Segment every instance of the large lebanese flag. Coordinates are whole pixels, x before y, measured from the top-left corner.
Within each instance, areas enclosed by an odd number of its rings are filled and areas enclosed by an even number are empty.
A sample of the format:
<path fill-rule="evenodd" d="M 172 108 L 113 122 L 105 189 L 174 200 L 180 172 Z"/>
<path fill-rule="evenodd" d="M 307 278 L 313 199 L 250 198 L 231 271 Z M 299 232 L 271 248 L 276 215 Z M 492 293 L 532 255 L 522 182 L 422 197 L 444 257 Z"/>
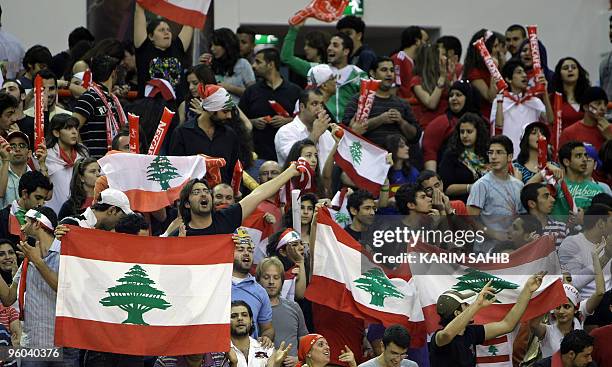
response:
<path fill-rule="evenodd" d="M 525 321 L 535 318 L 564 303 L 566 299 L 560 277 L 561 271 L 558 257 L 555 250 L 554 238 L 550 236 L 543 236 L 538 239 L 509 254 L 509 262 L 469 263 L 468 259 L 448 264 L 411 262 L 410 268 L 423 310 L 428 334 L 440 329 L 436 305 L 438 297 L 444 292 L 451 289 L 471 289 L 478 293 L 490 278 L 495 277 L 492 286 L 498 290 L 496 297 L 499 302 L 484 309 L 476 315 L 475 321 L 478 325 L 501 320 L 513 306 L 524 284 L 530 276 L 540 271 L 548 271 L 541 286 L 532 296 L 528 307 L 521 320 Z M 493 367 L 512 366 L 512 352 L 513 334 L 511 333 L 487 342 L 477 348 L 477 361 L 479 366 Z M 412 249 L 418 256 L 422 253 L 440 258 L 450 254 L 441 249 L 419 243 Z"/>
<path fill-rule="evenodd" d="M 107 352 L 134 355 L 185 355 L 227 350 L 230 345 L 229 327 L 231 295 L 231 280 L 234 246 L 230 235 L 220 235 L 178 238 L 164 238 L 129 235 L 70 226 L 69 234 L 63 237 L 58 278 L 55 339 L 56 345 Z"/>
<path fill-rule="evenodd" d="M 180 24 L 191 26 L 198 29 L 202 29 L 204 26 L 211 0 L 137 0 L 140 5 L 151 12 L 169 19 Z"/>
<path fill-rule="evenodd" d="M 312 277 L 305 295 L 311 301 L 354 316 L 370 322 L 382 323 L 386 326 L 393 324 L 402 324 L 410 330 L 417 346 L 424 343 L 424 330 L 422 310 L 414 286 L 404 277 L 392 275 L 373 263 L 361 253 L 362 245 L 355 240 L 333 220 L 327 208 L 321 208 L 318 213 L 317 222 L 316 245 L 314 251 Z"/>
<path fill-rule="evenodd" d="M 191 179 L 204 177 L 206 170 L 205 159 L 201 156 L 176 157 L 172 156 L 158 156 L 128 153 L 113 153 L 105 156 L 98 160 L 102 171 L 107 177 L 109 187 L 122 191 L 128 196 L 132 209 L 141 212 L 152 212 L 173 204 L 179 198 L 180 190 Z"/>
<path fill-rule="evenodd" d="M 338 145 L 337 151 L 334 156 L 335 161 L 340 167 L 351 179 L 358 187 L 365 189 L 377 196 L 387 176 L 389 170 L 391 166 L 386 162 L 387 151 L 350 131 L 350 129 L 345 128 L 343 136 Z"/>

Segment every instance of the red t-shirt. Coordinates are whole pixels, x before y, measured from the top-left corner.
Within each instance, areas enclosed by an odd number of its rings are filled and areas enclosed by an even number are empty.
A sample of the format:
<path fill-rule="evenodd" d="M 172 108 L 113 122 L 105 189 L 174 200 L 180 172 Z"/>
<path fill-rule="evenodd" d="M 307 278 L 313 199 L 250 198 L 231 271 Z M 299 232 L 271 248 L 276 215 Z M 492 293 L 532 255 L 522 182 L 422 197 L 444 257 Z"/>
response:
<path fill-rule="evenodd" d="M 576 111 L 572 105 L 565 100 L 563 100 L 561 112 L 562 112 L 562 130 L 563 130 L 577 122 L 583 119 L 584 115 L 584 112 L 580 110 Z M 554 93 L 550 95 L 550 102 L 554 101 Z"/>
<path fill-rule="evenodd" d="M 442 114 L 430 122 L 424 132 L 422 144 L 423 150 L 424 160 L 428 161 L 432 160 L 437 161 L 438 156 L 441 148 L 444 142 L 449 138 L 453 131 L 458 120 L 455 116 L 449 121 L 447 114 Z"/>
<path fill-rule="evenodd" d="M 582 120 L 575 123 L 562 131 L 560 138 L 560 146 L 562 146 L 569 141 L 575 140 L 593 145 L 597 151 L 598 151 L 605 142 L 605 139 L 600 131 L 597 126 L 586 126 Z M 612 124 L 608 127 L 612 132 Z"/>
<path fill-rule="evenodd" d="M 486 69 L 482 69 L 474 68 L 470 70 L 467 76 L 471 83 L 476 80 L 480 80 L 484 81 L 487 87 L 487 89 L 490 84 L 491 80 L 490 72 Z M 480 107 L 481 113 L 485 119 L 489 120 L 491 111 L 491 103 L 487 99 L 480 95 Z"/>
<path fill-rule="evenodd" d="M 312 307 L 313 321 L 316 332 L 324 337 L 327 341 L 330 348 L 330 364 L 344 366 L 348 366 L 346 362 L 341 362 L 338 358 L 345 345 L 349 347 L 354 354 L 357 364 L 364 362 L 363 359 L 362 342 L 365 328 L 363 321 L 356 318 L 349 314 L 337 311 L 319 304 L 312 303 Z"/>
<path fill-rule="evenodd" d="M 406 99 L 414 97 L 411 87 L 410 89 L 410 82 L 413 76 L 414 61 L 403 51 L 401 51 L 391 56 L 395 67 L 396 83 L 398 87 L 398 96 Z"/>
<path fill-rule="evenodd" d="M 589 334 L 595 338 L 593 349 L 592 358 L 596 362 L 598 366 L 605 366 L 608 362 L 603 361 L 612 361 L 612 348 L 609 347 L 612 345 L 612 325 L 608 325 L 606 326 L 600 327 L 593 330 L 593 331 Z"/>
<path fill-rule="evenodd" d="M 418 103 L 412 106 L 413 113 L 423 129 L 426 129 L 430 122 L 434 120 L 437 117 L 445 113 L 445 112 L 448 107 L 448 93 L 447 89 L 444 89 L 440 98 L 440 100 L 436 109 L 432 110 L 423 105 L 418 98 L 414 92 L 414 87 L 422 84 L 422 78 L 416 75 L 411 78 L 410 84 L 410 88 L 417 99 Z"/>

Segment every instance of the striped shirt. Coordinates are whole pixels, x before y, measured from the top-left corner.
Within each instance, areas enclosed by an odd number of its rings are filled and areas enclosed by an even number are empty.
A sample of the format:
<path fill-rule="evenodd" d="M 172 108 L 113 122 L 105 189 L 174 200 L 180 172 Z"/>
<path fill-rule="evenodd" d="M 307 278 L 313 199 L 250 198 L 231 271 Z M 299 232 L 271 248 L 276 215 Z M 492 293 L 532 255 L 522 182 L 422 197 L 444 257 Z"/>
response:
<path fill-rule="evenodd" d="M 13 307 L 12 306 L 6 307 L 0 304 L 0 324 L 3 325 L 6 329 L 10 331 L 10 323 L 16 320 L 18 320 L 19 316 L 19 312 Z"/>
<path fill-rule="evenodd" d="M 558 250 L 561 243 L 569 234 L 571 232 L 566 223 L 554 220 L 552 218 L 548 218 L 547 224 L 543 228 L 543 235 L 553 235 L 555 238 L 555 248 Z"/>
<path fill-rule="evenodd" d="M 94 91 L 90 89 L 79 98 L 74 108 L 75 112 L 85 117 L 86 122 L 80 130 L 80 134 L 83 143 L 89 150 L 91 156 L 97 158 L 104 156 L 107 152 L 106 119 L 106 108 L 101 98 Z M 117 110 L 113 100 L 109 94 L 106 86 L 100 85 L 115 117 L 118 122 L 120 121 Z"/>
<path fill-rule="evenodd" d="M 55 313 L 56 307 L 56 293 L 44 279 L 36 267 L 31 262 L 27 270 L 25 301 L 24 305 L 25 311 L 25 317 L 23 331 L 27 336 L 23 341 L 22 346 L 27 347 L 41 347 L 48 348 L 54 346 Z M 61 243 L 55 238 L 46 257 L 43 258 L 44 263 L 54 272 L 58 274 L 59 268 Z M 22 270 L 21 265 L 13 279 L 13 284 L 19 284 Z"/>

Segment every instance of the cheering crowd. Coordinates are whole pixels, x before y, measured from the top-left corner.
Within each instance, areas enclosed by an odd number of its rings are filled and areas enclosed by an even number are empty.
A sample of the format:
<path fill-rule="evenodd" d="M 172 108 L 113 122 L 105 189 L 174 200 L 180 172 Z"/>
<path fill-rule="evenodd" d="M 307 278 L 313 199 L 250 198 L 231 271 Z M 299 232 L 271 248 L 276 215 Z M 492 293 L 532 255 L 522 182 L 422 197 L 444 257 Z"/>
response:
<path fill-rule="evenodd" d="M 612 88 L 611 58 L 602 60 L 599 79 L 582 68 L 579 55 L 563 57 L 550 69 L 545 46 L 522 25 L 511 25 L 503 33 L 479 29 L 466 46 L 450 34 L 434 40 L 418 25 L 403 29 L 394 52 L 380 56 L 365 43 L 367 32 L 363 19 L 350 15 L 337 20 L 335 32 L 305 31 L 303 21 L 290 26 L 280 48 L 255 45 L 256 30 L 247 27 L 215 29 L 197 65 L 188 65 L 193 28 L 184 25 L 176 35 L 163 18 L 147 19 L 144 8 L 135 4 L 133 40 L 97 39 L 83 26 L 69 33 L 67 50 L 54 55 L 42 44 L 25 49 L 7 36 L 0 95 L 0 321 L 0 346 L 53 348 L 61 238 L 71 231 L 66 225 L 144 236 L 193 236 L 233 234 L 235 244 L 231 291 L 231 350 L 188 356 L 134 356 L 63 347 L 63 362 L 4 361 L 5 365 L 38 366 L 94 366 L 323 367 L 328 365 L 358 367 L 477 366 L 477 347 L 514 332 L 511 360 L 497 362 L 496 366 L 612 366 L 612 189 L 612 126 L 606 117 Z M 368 233 L 376 223 L 401 216 L 406 227 L 440 229 L 456 218 L 470 216 L 485 235 L 485 241 L 467 244 L 462 250 L 480 253 L 513 252 L 541 236 L 552 235 L 561 266 L 566 302 L 534 320 L 521 320 L 530 299 L 542 283 L 544 273 L 533 274 L 521 288 L 519 297 L 500 322 L 475 325 L 472 318 L 495 302 L 492 287 L 484 286 L 480 292 L 450 290 L 440 295 L 435 306 L 441 325 L 424 346 L 411 343 L 416 338 L 404 326 L 376 324 L 309 300 L 305 294 L 312 276 L 317 217 L 323 209 L 346 214 L 333 217 L 366 253 L 374 251 Z M 152 212 L 136 213 L 126 194 L 110 186 L 97 159 L 119 152 L 148 154 L 152 145 L 160 156 L 206 156 L 207 171 L 215 166 L 219 174 L 190 180 L 182 188 L 175 204 Z M 338 159 L 339 144 L 348 131 L 387 151 L 388 174 L 375 192 L 360 185 L 354 169 L 341 169 Z M 262 247 L 251 238 L 244 222 L 259 215 L 272 233 Z M 300 187 L 299 219 L 292 218 L 291 201 L 278 192 L 306 175 L 310 180 Z M 41 83 L 44 132 L 38 131 L 35 90 L 37 76 Z M 362 79 L 377 80 L 365 115 Z M 133 144 L 128 113 L 139 116 L 137 147 Z M 440 248 L 453 252 L 454 243 L 435 243 Z M 304 37 L 304 50 L 295 50 L 297 37 Z M 165 138 L 159 139 L 159 127 L 166 124 Z"/>

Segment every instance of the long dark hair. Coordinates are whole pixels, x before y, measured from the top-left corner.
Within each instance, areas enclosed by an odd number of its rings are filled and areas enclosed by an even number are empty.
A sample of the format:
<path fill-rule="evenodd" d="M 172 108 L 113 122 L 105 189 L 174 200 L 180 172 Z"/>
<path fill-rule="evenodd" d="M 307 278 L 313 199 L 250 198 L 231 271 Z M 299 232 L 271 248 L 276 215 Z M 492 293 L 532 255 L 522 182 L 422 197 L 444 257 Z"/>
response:
<path fill-rule="evenodd" d="M 52 132 L 71 127 L 75 127 L 78 129 L 79 125 L 79 121 L 75 118 L 68 114 L 63 113 L 54 115 L 50 122 L 48 132 L 45 139 L 47 149 L 52 149 L 55 145 L 59 144 L 59 138 L 55 137 Z M 83 144 L 77 143 L 74 147 L 81 156 L 88 156 L 89 154 L 87 149 Z"/>
<path fill-rule="evenodd" d="M 432 93 L 435 88 L 436 88 L 437 82 L 440 76 L 440 60 L 438 47 L 430 44 L 425 44 L 419 48 L 415 60 L 414 74 L 420 76 L 422 81 L 421 85 L 427 93 Z"/>
<path fill-rule="evenodd" d="M 526 126 L 521 140 L 519 145 L 520 149 L 519 153 L 516 159 L 516 161 L 522 165 L 526 163 L 529 158 L 530 147 L 529 144 L 529 137 L 536 128 L 540 129 L 542 134 L 548 139 L 549 137 L 548 130 L 539 123 L 531 123 Z"/>
<path fill-rule="evenodd" d="M 251 135 L 242 122 L 239 113 L 238 109 L 235 105 L 232 111 L 231 118 L 225 124 L 230 127 L 235 131 L 238 136 L 239 140 L 239 158 L 245 170 L 252 167 L 254 163 L 253 154 L 253 140 Z"/>
<path fill-rule="evenodd" d="M 297 161 L 301 156 L 303 148 L 308 146 L 312 146 L 316 148 L 316 144 L 312 140 L 308 139 L 303 139 L 293 144 L 288 154 L 287 158 L 283 167 L 283 171 L 286 170 L 293 161 Z M 317 195 L 320 197 L 326 197 L 321 176 L 319 173 L 321 168 L 320 169 L 320 165 L 325 163 L 321 161 L 321 157 L 318 156 L 317 161 L 317 167 L 314 171 L 315 176 L 316 180 L 317 190 Z M 318 148 L 317 151 L 318 154 Z"/>
<path fill-rule="evenodd" d="M 469 79 L 468 76 L 472 69 L 478 69 L 487 70 L 484 61 L 479 52 L 473 44 L 475 42 L 479 39 L 486 36 L 487 30 L 485 29 L 481 29 L 473 35 L 470 41 L 469 41 L 465 58 L 462 79 Z M 490 54 L 493 48 L 494 43 L 497 38 L 493 34 L 484 42 Z"/>
<path fill-rule="evenodd" d="M 74 165 L 73 172 L 70 184 L 70 196 L 67 202 L 70 208 L 69 215 L 73 215 L 80 212 L 83 205 L 87 198 L 87 194 L 83 186 L 82 178 L 87 167 L 87 166 L 98 161 L 94 158 L 90 157 L 86 157 L 78 160 Z"/>
<path fill-rule="evenodd" d="M 561 69 L 564 62 L 569 60 L 574 62 L 577 66 L 579 73 L 574 92 L 576 101 L 580 101 L 585 91 L 589 88 L 591 84 L 589 78 L 589 74 L 583 67 L 575 58 L 571 57 L 564 57 L 559 60 L 555 67 L 554 73 L 551 81 L 552 85 L 553 91 L 558 92 L 562 94 L 564 100 L 567 100 L 563 86 L 563 82 L 561 76 Z"/>
<path fill-rule="evenodd" d="M 212 70 L 209 65 L 203 64 L 198 64 L 193 66 L 188 69 L 185 75 L 186 76 L 193 74 L 195 75 L 199 82 L 205 85 L 212 84 L 216 84 L 215 76 Z M 188 90 L 186 94 L 185 102 L 185 106 L 188 112 L 190 105 L 191 99 L 194 98 Z"/>
<path fill-rule="evenodd" d="M 312 31 L 307 33 L 304 38 L 307 45 L 317 50 L 318 56 L 321 58 L 320 63 L 323 64 L 327 63 L 327 48 L 329 44 L 330 38 L 328 34 L 324 32 L 320 31 Z"/>
<path fill-rule="evenodd" d="M 234 73 L 234 66 L 240 57 L 239 44 L 239 40 L 235 33 L 228 28 L 221 28 L 214 31 L 212 37 L 212 44 L 214 44 L 223 47 L 225 51 L 224 55 L 219 59 L 215 59 L 213 56 L 212 64 L 212 68 L 215 74 L 221 75 L 232 76 Z"/>
<path fill-rule="evenodd" d="M 454 155 L 458 157 L 462 154 L 465 149 L 465 147 L 461 141 L 460 136 L 460 127 L 462 123 L 469 123 L 473 125 L 477 132 L 476 140 L 474 148 L 474 152 L 483 159 L 487 159 L 487 154 L 490 132 L 488 125 L 480 115 L 468 112 L 461 117 L 457 123 L 449 139 L 449 151 Z"/>
<path fill-rule="evenodd" d="M 399 147 L 402 140 L 407 147 L 408 145 L 405 139 L 402 135 L 398 134 L 391 135 L 387 135 L 384 146 L 386 150 L 392 154 L 392 158 L 395 163 L 397 160 L 397 151 Z M 410 163 L 410 158 L 403 161 L 401 170 L 405 177 L 409 177 L 412 167 Z M 391 180 L 393 174 L 393 170 L 389 169 L 388 176 L 389 180 Z"/>

